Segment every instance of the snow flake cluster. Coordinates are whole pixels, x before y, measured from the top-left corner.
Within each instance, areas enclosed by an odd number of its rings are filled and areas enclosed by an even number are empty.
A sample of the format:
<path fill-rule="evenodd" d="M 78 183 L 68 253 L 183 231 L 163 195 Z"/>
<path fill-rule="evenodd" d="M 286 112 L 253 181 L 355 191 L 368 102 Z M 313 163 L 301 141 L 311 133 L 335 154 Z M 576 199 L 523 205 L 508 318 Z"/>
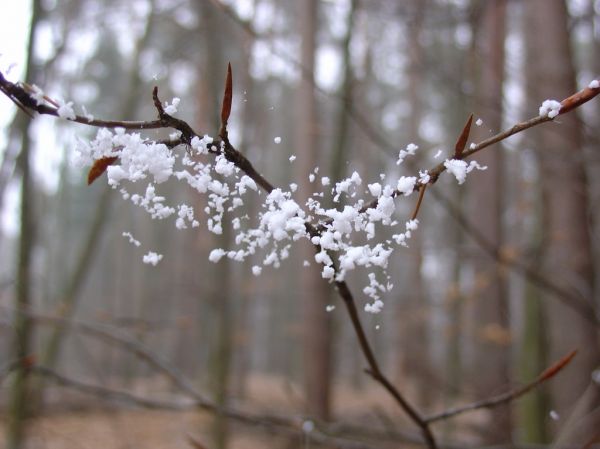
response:
<path fill-rule="evenodd" d="M 92 142 L 79 141 L 77 147 L 80 163 L 90 165 L 99 159 L 114 158 L 114 162 L 105 169 L 109 186 L 120 191 L 122 198 L 143 209 L 154 219 L 171 219 L 177 229 L 196 228 L 202 224 L 193 206 L 184 203 L 172 204 L 158 191 L 161 184 L 174 177 L 208 198 L 205 209 L 207 229 L 215 234 L 222 234 L 224 226 L 231 226 L 235 233 L 234 245 L 231 249 L 215 248 L 209 253 L 209 260 L 215 263 L 224 258 L 236 261 L 245 261 L 252 255 L 252 274 L 259 277 L 266 267 L 278 267 L 289 257 L 292 245 L 300 239 L 310 240 L 318 249 L 313 261 L 304 261 L 305 267 L 315 262 L 320 268 L 322 277 L 332 282 L 344 281 L 350 272 L 360 269 L 368 270 L 368 282 L 362 291 L 370 300 L 364 307 L 366 312 L 377 313 L 383 309 L 382 295 L 393 288 L 387 269 L 390 257 L 395 249 L 408 246 L 412 233 L 417 230 L 419 223 L 417 219 L 404 221 L 398 218 L 397 197 L 407 196 L 431 180 L 428 171 L 420 171 L 418 176 L 399 176 L 380 174 L 378 182 L 366 183 L 356 171 L 337 182 L 326 176 L 318 176 L 318 167 L 308 174 L 309 181 L 325 190 L 313 193 L 305 203 L 296 198 L 298 185 L 291 183 L 288 190 L 276 187 L 264 197 L 256 218 L 252 219 L 238 211 L 248 194 L 260 194 L 257 183 L 227 159 L 223 150 L 209 136 L 194 137 L 184 151 L 174 150 L 180 136 L 178 132 L 171 135 L 172 145 L 151 141 L 134 132 L 130 133 L 117 127 L 114 131 L 100 129 Z M 443 163 L 462 185 L 468 173 L 474 169 L 485 170 L 478 163 L 451 159 Z M 399 151 L 397 165 L 416 153 L 418 146 L 412 143 Z M 162 255 L 150 251 L 142 257 L 144 263 L 155 265 L 161 261 Z M 169 115 L 177 111 L 179 98 L 164 106 Z M 72 113 L 71 103 L 61 103 L 65 119 Z M 141 245 L 130 233 L 122 233 L 135 246 Z M 274 143 L 280 143 L 282 138 L 276 137 Z M 382 233 L 387 226 L 392 232 Z M 366 195 L 367 200 L 355 199 Z"/>

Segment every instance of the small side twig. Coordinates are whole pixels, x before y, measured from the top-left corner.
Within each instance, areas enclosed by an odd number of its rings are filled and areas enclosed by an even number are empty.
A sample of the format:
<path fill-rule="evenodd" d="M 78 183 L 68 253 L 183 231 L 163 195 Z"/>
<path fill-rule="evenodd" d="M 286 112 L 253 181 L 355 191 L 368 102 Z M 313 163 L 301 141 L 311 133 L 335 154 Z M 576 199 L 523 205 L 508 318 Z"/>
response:
<path fill-rule="evenodd" d="M 493 408 L 506 403 L 514 401 L 546 381 L 554 377 L 559 372 L 569 364 L 576 354 L 578 350 L 573 350 L 539 375 L 536 379 L 529 383 L 513 390 L 506 392 L 490 398 L 462 406 L 446 410 L 437 414 L 432 415 L 423 419 L 427 423 L 432 423 L 437 421 L 444 420 L 468 412 L 486 408 Z"/>

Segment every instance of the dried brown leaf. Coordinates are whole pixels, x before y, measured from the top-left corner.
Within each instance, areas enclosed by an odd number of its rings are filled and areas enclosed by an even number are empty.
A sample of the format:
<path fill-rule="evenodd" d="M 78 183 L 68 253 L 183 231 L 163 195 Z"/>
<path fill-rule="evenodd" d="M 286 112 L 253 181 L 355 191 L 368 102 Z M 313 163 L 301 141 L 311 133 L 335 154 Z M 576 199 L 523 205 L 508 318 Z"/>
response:
<path fill-rule="evenodd" d="M 458 139 L 455 146 L 455 152 L 454 157 L 456 158 L 460 157 L 465 148 L 469 136 L 473 118 L 473 114 L 471 114 L 463 129 L 461 134 Z"/>
<path fill-rule="evenodd" d="M 107 167 L 113 164 L 119 157 L 114 156 L 112 157 L 107 157 L 96 160 L 94 162 L 88 173 L 88 178 L 87 180 L 89 186 L 100 176 L 106 171 Z"/>

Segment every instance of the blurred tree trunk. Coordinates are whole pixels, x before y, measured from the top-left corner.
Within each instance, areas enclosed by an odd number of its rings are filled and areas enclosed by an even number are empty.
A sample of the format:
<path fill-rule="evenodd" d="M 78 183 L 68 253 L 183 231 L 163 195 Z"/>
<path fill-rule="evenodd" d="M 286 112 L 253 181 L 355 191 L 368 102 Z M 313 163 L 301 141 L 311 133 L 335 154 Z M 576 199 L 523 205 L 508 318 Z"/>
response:
<path fill-rule="evenodd" d="M 15 131 L 14 138 L 20 140 L 20 149 L 16 161 L 16 167 L 21 177 L 20 231 L 19 242 L 19 253 L 16 269 L 15 302 L 15 326 L 14 357 L 18 362 L 14 375 L 8 410 L 7 437 L 6 449 L 19 449 L 24 446 L 26 434 L 26 419 L 30 411 L 29 404 L 30 383 L 28 374 L 29 368 L 27 358 L 32 357 L 33 325 L 27 313 L 32 303 L 31 293 L 32 257 L 34 247 L 35 229 L 33 218 L 33 208 L 34 182 L 31 177 L 31 141 L 29 135 L 31 120 L 24 114 L 17 110 L 18 117 L 15 121 Z M 42 12 L 40 0 L 34 0 L 32 4 L 32 10 L 24 77 L 31 82 L 36 78 L 33 65 L 33 53 L 37 26 Z"/>
<path fill-rule="evenodd" d="M 521 351 L 519 363 L 519 373 L 524 382 L 534 378 L 548 366 L 546 332 L 544 318 L 543 295 L 538 288 L 530 283 L 526 283 L 525 288 L 524 306 L 523 333 Z M 531 392 L 520 401 L 520 413 L 521 443 L 548 443 L 548 438 L 546 425 L 549 406 L 548 396 L 546 388 L 540 388 Z M 538 219 L 536 234 L 532 237 L 535 243 L 532 260 L 543 260 L 546 256 L 544 244 L 542 240 L 544 221 Z"/>
<path fill-rule="evenodd" d="M 427 300 L 423 283 L 422 271 L 423 259 L 423 228 L 414 233 L 409 243 L 408 256 L 408 271 L 407 280 L 410 284 L 405 287 L 398 309 L 398 319 L 403 325 L 398 327 L 400 346 L 400 373 L 403 378 L 409 377 L 415 383 L 417 390 L 417 403 L 421 406 L 426 406 L 430 404 L 432 391 L 431 386 L 432 379 L 429 370 L 428 319 Z M 407 28 L 408 50 L 408 98 L 411 110 L 408 120 L 408 142 L 420 143 L 419 128 L 423 119 L 423 74 L 424 66 L 422 40 L 422 31 L 427 2 L 423 0 L 411 0 Z"/>
<path fill-rule="evenodd" d="M 472 321 L 474 336 L 473 358 L 471 368 L 473 386 L 478 397 L 487 397 L 491 393 L 505 388 L 509 385 L 510 337 L 506 279 L 498 264 L 480 250 L 473 256 L 474 278 L 472 312 Z M 481 5 L 480 65 L 481 69 L 479 85 L 479 107 L 486 128 L 498 133 L 502 127 L 505 34 L 506 0 L 490 0 Z M 479 163 L 488 167 L 487 171 L 473 174 L 471 214 L 475 227 L 481 231 L 488 241 L 498 247 L 503 246 L 503 233 L 502 224 L 504 185 L 504 160 L 501 147 L 477 155 Z M 489 444 L 509 443 L 511 439 L 510 406 L 495 407 L 490 413 L 492 425 L 483 442 Z"/>
<path fill-rule="evenodd" d="M 94 215 L 87 230 L 80 243 L 79 251 L 76 255 L 74 265 L 68 277 L 63 282 L 59 291 L 55 315 L 68 319 L 75 315 L 78 306 L 79 294 L 95 258 L 102 236 L 104 227 L 110 214 L 110 208 L 114 193 L 108 186 L 104 186 L 102 191 L 99 195 Z M 142 52 L 146 47 L 151 34 L 151 27 L 153 19 L 152 13 L 148 18 L 144 33 L 136 46 L 125 91 L 129 94 L 123 101 L 121 113 L 126 120 L 133 118 L 141 98 L 140 92 L 142 85 L 139 75 L 139 62 Z M 50 368 L 54 367 L 58 359 L 65 334 L 64 327 L 56 326 L 47 340 L 40 358 L 41 364 Z M 43 383 L 40 379 L 36 384 L 36 401 L 42 393 Z M 97 180 L 98 184 L 104 180 Z"/>
<path fill-rule="evenodd" d="M 234 290 L 232 288 L 232 272 L 231 261 L 225 256 L 214 268 L 212 288 L 210 302 L 215 315 L 211 327 L 214 337 L 212 345 L 209 365 L 211 368 L 209 384 L 216 404 L 221 407 L 226 407 L 229 399 L 233 350 L 234 315 L 232 310 Z M 207 101 L 208 109 L 208 129 L 218 131 L 220 124 L 220 115 L 227 63 L 225 37 L 231 23 L 226 21 L 210 2 L 203 4 L 198 2 L 197 7 L 203 22 L 204 58 L 211 63 L 204 64 L 202 72 L 197 78 L 208 77 Z M 216 413 L 212 430 L 215 449 L 225 449 L 228 445 L 228 422 L 225 415 Z M 227 249 L 231 243 L 230 219 L 226 214 L 223 218 L 222 234 L 211 239 L 214 246 Z M 233 65 L 234 78 L 237 72 L 235 63 Z"/>
<path fill-rule="evenodd" d="M 307 413 L 318 418 L 327 419 L 330 411 L 331 342 L 331 327 L 330 316 L 325 309 L 328 296 L 327 284 L 321 279 L 320 266 L 314 261 L 314 249 L 306 240 L 300 249 L 301 259 L 310 261 L 310 267 L 303 268 L 301 272 L 298 298 L 304 309 L 303 337 L 305 398 L 307 406 Z M 318 163 L 317 152 L 318 143 L 317 134 L 318 122 L 314 89 L 315 56 L 318 16 L 318 0 L 307 0 L 297 3 L 299 33 L 302 41 L 301 55 L 302 77 L 298 88 L 296 142 L 298 195 L 300 205 L 304 205 L 312 192 L 312 186 L 308 180 L 308 175 Z"/>
<path fill-rule="evenodd" d="M 536 140 L 542 180 L 543 203 L 546 207 L 546 255 L 541 264 L 545 275 L 575 295 L 589 310 L 590 314 L 596 314 L 596 305 L 593 301 L 593 262 L 591 250 L 588 192 L 584 164 L 582 124 L 576 111 L 568 115 L 559 117 L 557 121 L 531 134 Z M 555 301 L 550 301 L 546 304 L 548 315 L 548 330 L 550 342 L 550 359 L 554 360 L 577 348 L 578 355 L 571 365 L 551 387 L 553 408 L 562 418 L 557 423 L 560 429 L 559 443 L 577 444 L 583 443 L 596 434 L 600 425 L 600 414 L 596 411 L 590 415 L 600 404 L 597 385 L 589 388 L 591 375 L 600 362 L 597 328 L 587 317 Z M 531 0 L 525 3 L 527 59 L 527 87 L 531 108 L 536 108 L 547 98 L 563 99 L 576 90 L 576 78 L 570 44 L 567 7 L 564 1 Z M 539 33 L 544 29 L 553 31 L 548 33 Z"/>

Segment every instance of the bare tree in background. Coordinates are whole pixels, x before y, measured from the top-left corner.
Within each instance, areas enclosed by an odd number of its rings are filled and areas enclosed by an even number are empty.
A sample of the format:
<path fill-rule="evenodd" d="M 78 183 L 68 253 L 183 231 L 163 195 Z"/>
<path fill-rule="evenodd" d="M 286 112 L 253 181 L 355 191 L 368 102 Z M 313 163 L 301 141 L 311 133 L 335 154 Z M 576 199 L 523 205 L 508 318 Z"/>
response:
<path fill-rule="evenodd" d="M 546 246 L 544 259 L 541 263 L 548 277 L 557 281 L 565 288 L 572 292 L 581 305 L 589 310 L 589 315 L 585 317 L 555 302 L 546 302 L 551 358 L 566 347 L 578 347 L 581 353 L 576 363 L 577 368 L 566 375 L 565 382 L 552 386 L 552 401 L 554 409 L 561 418 L 557 423 L 559 442 L 584 443 L 596 434 L 600 421 L 600 414 L 597 409 L 600 402 L 598 387 L 591 383 L 591 375 L 600 363 L 597 327 L 592 321 L 597 315 L 597 306 L 592 299 L 594 290 L 593 259 L 591 252 L 589 209 L 581 121 L 576 112 L 561 120 L 560 129 L 535 132 L 535 142 L 541 169 L 542 197 L 545 221 L 544 241 Z M 526 2 L 526 27 L 528 91 L 531 95 L 530 104 L 538 104 L 548 96 L 559 97 L 574 88 L 576 84 L 570 38 L 567 26 L 568 19 L 566 3 L 562 1 L 533 0 Z M 540 29 L 552 29 L 553 33 L 539 33 Z"/>

